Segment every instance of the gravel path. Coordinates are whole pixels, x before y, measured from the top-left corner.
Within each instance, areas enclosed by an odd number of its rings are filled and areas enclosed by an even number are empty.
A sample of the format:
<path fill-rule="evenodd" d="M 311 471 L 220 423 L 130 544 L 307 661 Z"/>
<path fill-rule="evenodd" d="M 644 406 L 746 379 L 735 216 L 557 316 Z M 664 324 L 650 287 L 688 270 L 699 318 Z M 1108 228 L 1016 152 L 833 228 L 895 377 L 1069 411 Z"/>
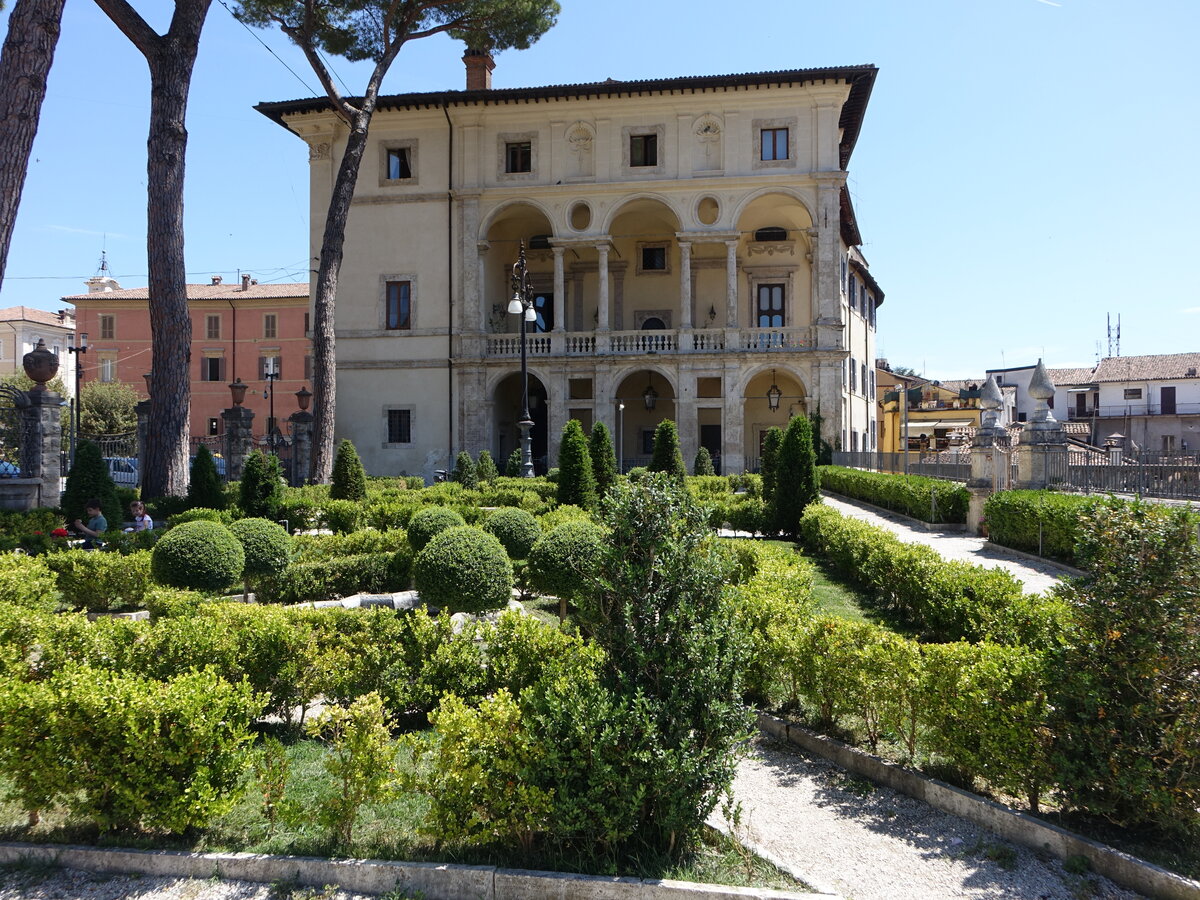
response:
<path fill-rule="evenodd" d="M 838 894 L 850 900 L 936 900 L 943 898 L 1004 898 L 1014 900 L 1136 900 L 1141 896 L 1098 876 L 1069 874 L 1058 860 L 1009 843 L 973 823 L 939 811 L 918 800 L 852 776 L 830 762 L 764 736 L 754 742 L 752 753 L 740 766 L 734 788 L 735 798 L 741 805 L 741 822 L 732 830 L 760 852 L 821 891 Z"/>
<path fill-rule="evenodd" d="M 826 504 L 844 515 L 890 530 L 905 542 L 923 544 L 931 547 L 948 559 L 959 560 L 991 568 L 999 567 L 1009 572 L 1024 584 L 1027 593 L 1042 593 L 1070 574 L 1068 570 L 1052 563 L 1032 560 L 1010 554 L 981 537 L 960 532 L 942 531 L 929 531 L 914 527 L 903 517 L 866 508 L 847 500 L 826 494 L 822 497 Z"/>
<path fill-rule="evenodd" d="M 115 875 L 54 868 L 7 868 L 0 868 L 0 900 L 380 900 L 367 895 L 333 890 L 282 887 L 246 882 L 131 875 Z"/>

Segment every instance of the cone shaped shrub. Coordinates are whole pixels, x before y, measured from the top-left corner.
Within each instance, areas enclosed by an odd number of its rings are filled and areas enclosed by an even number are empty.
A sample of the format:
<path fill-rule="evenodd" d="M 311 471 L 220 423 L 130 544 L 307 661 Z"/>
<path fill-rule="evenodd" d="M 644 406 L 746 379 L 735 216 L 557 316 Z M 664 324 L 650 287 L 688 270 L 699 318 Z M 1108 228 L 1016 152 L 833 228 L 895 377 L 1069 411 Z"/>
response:
<path fill-rule="evenodd" d="M 715 474 L 712 458 L 709 450 L 705 447 L 700 447 L 696 455 L 693 466 L 693 474 L 697 476 L 711 476 Z"/>
<path fill-rule="evenodd" d="M 343 500 L 360 501 L 366 498 L 366 475 L 353 443 L 347 439 L 343 439 L 339 445 L 334 462 L 329 497 L 334 500 Z"/>
<path fill-rule="evenodd" d="M 478 477 L 475 464 L 470 455 L 467 451 L 460 451 L 456 458 L 456 463 L 451 475 L 451 480 L 462 485 L 467 489 L 476 489 L 478 485 Z"/>
<path fill-rule="evenodd" d="M 665 419 L 657 427 L 654 435 L 652 460 L 648 470 L 652 472 L 664 472 L 682 481 L 687 475 L 680 449 L 676 424 L 673 420 Z"/>
<path fill-rule="evenodd" d="M 603 422 L 597 421 L 593 426 L 590 434 L 588 447 L 595 479 L 597 496 L 602 497 L 611 489 L 616 480 L 617 461 L 611 434 Z"/>
<path fill-rule="evenodd" d="M 511 477 L 520 477 L 522 474 L 522 454 L 519 447 L 510 452 L 506 462 L 505 471 L 506 476 Z"/>
<path fill-rule="evenodd" d="M 486 450 L 480 451 L 476 467 L 477 478 L 481 482 L 494 482 L 499 477 L 499 473 L 490 451 Z"/>
<path fill-rule="evenodd" d="M 275 519 L 283 496 L 280 465 L 277 457 L 256 450 L 246 459 L 240 483 L 240 505 L 246 516 Z"/>
<path fill-rule="evenodd" d="M 187 500 L 189 508 L 223 509 L 225 504 L 224 489 L 212 455 L 206 446 L 200 445 L 191 466 Z"/>
<path fill-rule="evenodd" d="M 819 483 L 810 420 L 804 416 L 796 416 L 791 419 L 780 448 L 775 490 L 771 506 L 774 528 L 780 533 L 793 538 L 798 535 L 799 523 L 805 508 L 812 503 L 819 502 Z"/>
<path fill-rule="evenodd" d="M 118 528 L 123 519 L 124 514 L 117 496 L 116 489 L 102 456 L 99 446 L 91 441 L 81 440 L 77 446 L 75 460 L 68 476 L 62 502 L 64 518 L 72 524 L 77 518 L 87 523 L 85 506 L 88 499 L 100 498 L 103 513 L 111 528 Z"/>
<path fill-rule="evenodd" d="M 783 440 L 783 431 L 777 427 L 771 427 L 766 433 L 763 438 L 760 460 L 760 471 L 762 482 L 762 495 L 765 502 L 770 504 L 775 492 L 779 453 Z"/>
<path fill-rule="evenodd" d="M 560 505 L 574 505 L 584 509 L 591 509 L 596 503 L 596 491 L 594 475 L 586 438 L 579 422 L 573 418 L 564 426 L 559 457 L 559 470 L 557 498 Z"/>

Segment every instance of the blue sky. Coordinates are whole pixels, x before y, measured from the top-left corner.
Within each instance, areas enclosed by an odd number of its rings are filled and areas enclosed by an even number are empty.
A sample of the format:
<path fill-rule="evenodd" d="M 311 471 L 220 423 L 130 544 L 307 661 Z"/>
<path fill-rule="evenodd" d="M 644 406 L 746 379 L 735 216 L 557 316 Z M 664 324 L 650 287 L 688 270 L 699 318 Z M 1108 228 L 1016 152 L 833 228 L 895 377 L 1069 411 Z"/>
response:
<path fill-rule="evenodd" d="M 880 355 L 936 378 L 979 377 L 987 367 L 1022 365 L 1043 355 L 1050 366 L 1087 366 L 1107 353 L 1106 316 L 1120 317 L 1122 355 L 1200 351 L 1200 294 L 1187 261 L 1200 240 L 1200 168 L 1194 163 L 1200 132 L 1193 63 L 1200 16 L 1196 0 L 867 0 L 815 3 L 794 0 L 758 7 L 701 0 L 564 0 L 559 25 L 529 51 L 500 53 L 493 85 L 503 87 L 873 63 L 881 68 L 849 174 L 867 260 L 888 297 L 879 314 Z M 57 309 L 62 295 L 80 292 L 106 249 L 111 271 L 126 288 L 145 285 L 145 145 L 149 103 L 146 64 L 102 13 L 88 0 L 69 4 L 0 297 L 0 304 Z M 307 280 L 307 153 L 305 145 L 251 109 L 256 102 L 311 96 L 317 83 L 299 53 L 275 32 L 248 32 L 217 1 L 208 18 L 189 106 L 186 215 L 188 280 L 249 272 L 263 282 Z M 438 37 L 405 47 L 385 84 L 385 93 L 462 88 L 461 45 Z M 354 94 L 365 84 L 367 69 L 335 60 L 334 67 Z M 157 10 L 163 29 L 171 3 L 143 1 L 140 8 Z"/>

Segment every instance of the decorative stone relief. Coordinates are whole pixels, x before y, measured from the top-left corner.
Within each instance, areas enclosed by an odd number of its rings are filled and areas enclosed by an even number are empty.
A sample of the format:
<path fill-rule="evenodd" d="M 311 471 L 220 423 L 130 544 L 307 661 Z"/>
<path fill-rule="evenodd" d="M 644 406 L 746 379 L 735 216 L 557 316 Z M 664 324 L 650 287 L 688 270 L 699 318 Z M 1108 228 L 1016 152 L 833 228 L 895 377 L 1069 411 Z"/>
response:
<path fill-rule="evenodd" d="M 328 160 L 330 157 L 330 144 L 326 142 L 309 143 L 309 158 L 310 162 Z"/>
<path fill-rule="evenodd" d="M 594 174 L 594 151 L 595 133 L 593 128 L 588 122 L 578 121 L 568 127 L 566 134 L 566 143 L 572 159 L 572 176 L 577 177 L 588 177 Z"/>
<path fill-rule="evenodd" d="M 721 120 L 711 114 L 704 114 L 695 120 L 692 131 L 698 144 L 694 162 L 694 171 L 711 171 L 721 169 L 723 164 L 722 143 L 723 128 Z"/>
<path fill-rule="evenodd" d="M 746 242 L 747 256 L 763 255 L 770 256 L 778 255 L 795 257 L 795 241 L 765 241 L 763 242 Z"/>

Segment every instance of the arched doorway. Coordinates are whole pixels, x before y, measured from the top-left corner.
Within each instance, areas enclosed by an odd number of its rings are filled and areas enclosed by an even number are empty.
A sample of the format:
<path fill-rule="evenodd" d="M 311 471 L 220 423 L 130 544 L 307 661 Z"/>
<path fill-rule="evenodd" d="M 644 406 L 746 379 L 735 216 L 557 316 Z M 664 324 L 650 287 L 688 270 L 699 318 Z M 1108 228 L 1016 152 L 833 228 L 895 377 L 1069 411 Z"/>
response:
<path fill-rule="evenodd" d="M 617 404 L 616 439 L 618 462 L 622 472 L 628 472 L 631 468 L 648 465 L 652 457 L 654 432 L 660 422 L 666 419 L 676 420 L 676 392 L 673 384 L 661 373 L 653 370 L 642 369 L 630 373 L 620 381 L 615 397 Z"/>
<path fill-rule="evenodd" d="M 743 414 L 745 466 L 747 471 L 758 471 L 763 439 L 772 427 L 786 428 L 793 415 L 808 415 L 808 394 L 804 383 L 799 376 L 783 368 L 771 368 L 758 371 L 747 382 L 743 394 Z"/>
<path fill-rule="evenodd" d="M 505 376 L 497 385 L 493 394 L 493 452 L 498 466 L 503 473 L 508 458 L 513 451 L 520 448 L 520 430 L 518 426 L 522 411 L 522 384 L 520 371 Z M 541 475 L 547 471 L 548 434 L 547 425 L 548 418 L 547 391 L 540 379 L 531 371 L 529 375 L 529 412 L 533 426 L 530 431 L 535 473 Z"/>

